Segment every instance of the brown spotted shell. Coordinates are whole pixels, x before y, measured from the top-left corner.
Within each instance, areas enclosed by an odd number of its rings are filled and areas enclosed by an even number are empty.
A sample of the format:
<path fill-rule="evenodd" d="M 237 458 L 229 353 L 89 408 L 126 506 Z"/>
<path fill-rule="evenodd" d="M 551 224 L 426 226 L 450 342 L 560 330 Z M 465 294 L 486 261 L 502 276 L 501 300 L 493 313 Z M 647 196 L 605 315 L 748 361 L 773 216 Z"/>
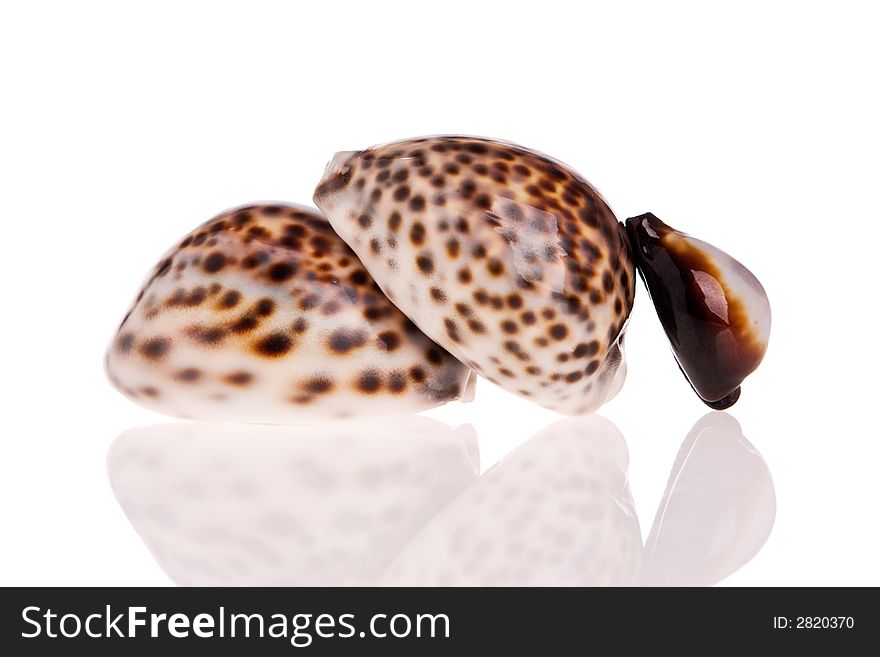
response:
<path fill-rule="evenodd" d="M 160 412 L 191 418 L 280 423 L 315 418 L 416 412 L 468 395 L 469 369 L 425 336 L 384 296 L 352 252 L 317 211 L 296 205 L 273 204 L 242 207 L 222 214 L 197 228 L 164 256 L 149 277 L 107 351 L 106 368 L 112 384 L 135 401 Z"/>
<path fill-rule="evenodd" d="M 543 155 L 511 144 L 477 138 L 440 136 L 393 143 L 354 153 L 339 153 L 330 164 L 313 197 L 340 236 L 352 247 L 387 296 L 425 333 L 479 373 L 508 390 L 563 414 L 581 414 L 593 411 L 619 391 L 625 374 L 621 342 L 634 295 L 634 266 L 625 232 L 597 191 L 573 170 Z"/>

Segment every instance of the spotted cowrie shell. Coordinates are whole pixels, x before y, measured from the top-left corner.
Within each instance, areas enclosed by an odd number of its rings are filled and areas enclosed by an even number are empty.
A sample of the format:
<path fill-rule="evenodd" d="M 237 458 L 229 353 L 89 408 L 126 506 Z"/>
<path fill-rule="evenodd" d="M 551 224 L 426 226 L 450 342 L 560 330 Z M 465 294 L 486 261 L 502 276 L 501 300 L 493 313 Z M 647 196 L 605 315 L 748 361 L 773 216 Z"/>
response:
<path fill-rule="evenodd" d="M 106 369 L 112 383 L 130 398 L 147 407 L 168 414 L 199 419 L 284 423 L 310 419 L 417 412 L 456 399 L 467 399 L 471 394 L 469 369 L 428 338 L 385 297 L 354 254 L 319 213 L 306 207 L 278 203 L 242 207 L 223 213 L 194 230 L 165 255 L 151 273 L 106 353 Z"/>
<path fill-rule="evenodd" d="M 635 270 L 626 233 L 599 192 L 570 168 L 539 153 L 506 143 L 471 137 L 443 136 L 397 142 L 358 152 L 340 153 L 330 162 L 313 198 L 339 234 L 356 253 L 387 296 L 426 334 L 480 374 L 509 391 L 566 415 L 592 412 L 617 393 L 625 376 L 622 341 L 634 294 Z"/>
<path fill-rule="evenodd" d="M 644 280 L 679 365 L 697 395 L 711 408 L 724 409 L 738 401 L 741 381 L 758 367 L 766 351 L 770 328 L 770 306 L 761 283 L 741 263 L 714 246 L 669 227 L 650 213 L 619 222 L 597 190 L 570 168 L 539 153 L 507 143 L 472 137 L 439 136 L 391 143 L 362 151 L 338 153 L 329 164 L 313 198 L 342 238 L 353 248 L 382 289 L 424 332 L 480 374 L 509 391 L 561 413 L 577 415 L 594 411 L 618 392 L 625 376 L 623 337 L 633 300 L 636 268 Z"/>

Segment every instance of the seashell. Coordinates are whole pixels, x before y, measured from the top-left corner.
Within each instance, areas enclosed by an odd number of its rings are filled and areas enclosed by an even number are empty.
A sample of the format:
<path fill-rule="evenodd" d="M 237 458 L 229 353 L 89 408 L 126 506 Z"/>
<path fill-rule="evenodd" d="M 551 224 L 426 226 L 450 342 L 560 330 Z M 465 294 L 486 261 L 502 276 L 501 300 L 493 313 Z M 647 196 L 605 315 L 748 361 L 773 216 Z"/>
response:
<path fill-rule="evenodd" d="M 471 396 L 470 371 L 416 328 L 381 292 L 352 252 L 317 211 L 294 205 L 271 204 L 242 207 L 223 213 L 194 230 L 160 260 L 123 321 L 106 354 L 106 369 L 111 382 L 128 397 L 153 410 L 182 417 L 275 423 L 315 418 L 414 412 Z"/>
<path fill-rule="evenodd" d="M 650 213 L 627 219 L 626 223 L 640 274 L 645 283 L 680 367 L 695 391 L 706 404 L 715 409 L 724 409 L 733 405 L 740 396 L 740 384 L 761 363 L 767 348 L 771 322 L 771 313 L 767 295 L 757 278 L 739 262 L 716 247 L 669 227 L 655 216 Z"/>
<path fill-rule="evenodd" d="M 598 191 L 571 169 L 541 154 L 510 144 L 478 138 L 442 136 L 393 143 L 354 153 L 339 153 L 330 163 L 313 197 L 342 239 L 352 247 L 383 291 L 424 333 L 483 376 L 511 392 L 566 415 L 592 412 L 617 393 L 624 381 L 623 334 L 633 300 L 635 272 L 626 233 Z"/>

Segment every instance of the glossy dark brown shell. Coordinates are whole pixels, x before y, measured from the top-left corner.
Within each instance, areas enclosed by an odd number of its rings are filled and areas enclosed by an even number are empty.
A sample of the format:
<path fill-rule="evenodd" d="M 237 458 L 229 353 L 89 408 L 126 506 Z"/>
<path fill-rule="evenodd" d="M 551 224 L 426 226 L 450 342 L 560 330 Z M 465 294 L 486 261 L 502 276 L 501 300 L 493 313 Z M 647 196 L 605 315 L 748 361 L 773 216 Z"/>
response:
<path fill-rule="evenodd" d="M 706 404 L 715 409 L 729 408 L 739 399 L 741 382 L 758 367 L 766 351 L 770 328 L 770 308 L 765 291 L 755 276 L 739 262 L 719 249 L 668 226 L 651 213 L 627 219 L 626 224 L 638 270 L 645 283 L 680 367 L 695 391 Z"/>

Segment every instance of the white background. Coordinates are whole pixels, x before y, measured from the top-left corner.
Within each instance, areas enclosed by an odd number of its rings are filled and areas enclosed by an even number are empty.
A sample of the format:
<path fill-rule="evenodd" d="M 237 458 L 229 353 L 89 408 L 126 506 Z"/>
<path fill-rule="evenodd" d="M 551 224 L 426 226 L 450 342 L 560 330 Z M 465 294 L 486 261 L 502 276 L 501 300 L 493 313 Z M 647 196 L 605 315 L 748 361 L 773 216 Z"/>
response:
<path fill-rule="evenodd" d="M 0 206 L 2 210 L 0 403 L 3 409 L 0 490 L 0 583 L 149 585 L 169 583 L 125 518 L 108 485 L 105 456 L 115 436 L 131 426 L 160 420 L 116 393 L 102 375 L 102 352 L 144 275 L 165 249 L 200 222 L 231 206 L 264 198 L 307 202 L 332 153 L 427 133 L 466 133 L 506 139 L 543 151 L 575 167 L 600 189 L 621 219 L 647 211 L 733 254 L 757 274 L 769 293 L 774 314 L 770 348 L 763 366 L 745 383 L 741 400 L 731 411 L 769 466 L 777 493 L 777 522 L 763 550 L 724 583 L 740 585 L 880 585 L 877 509 L 880 502 L 875 259 L 878 221 L 878 17 L 867 3 L 733 3 L 725 10 L 712 3 L 455 2 L 428 3 L 336 2 L 4 3 L 0 13 Z M 639 288 L 627 338 L 628 380 L 619 396 L 601 410 L 628 440 L 632 494 L 646 536 L 681 440 L 706 410 L 680 377 L 644 289 Z M 451 424 L 471 423 L 478 430 L 483 470 L 556 417 L 481 380 L 472 405 L 452 404 L 429 414 Z"/>

